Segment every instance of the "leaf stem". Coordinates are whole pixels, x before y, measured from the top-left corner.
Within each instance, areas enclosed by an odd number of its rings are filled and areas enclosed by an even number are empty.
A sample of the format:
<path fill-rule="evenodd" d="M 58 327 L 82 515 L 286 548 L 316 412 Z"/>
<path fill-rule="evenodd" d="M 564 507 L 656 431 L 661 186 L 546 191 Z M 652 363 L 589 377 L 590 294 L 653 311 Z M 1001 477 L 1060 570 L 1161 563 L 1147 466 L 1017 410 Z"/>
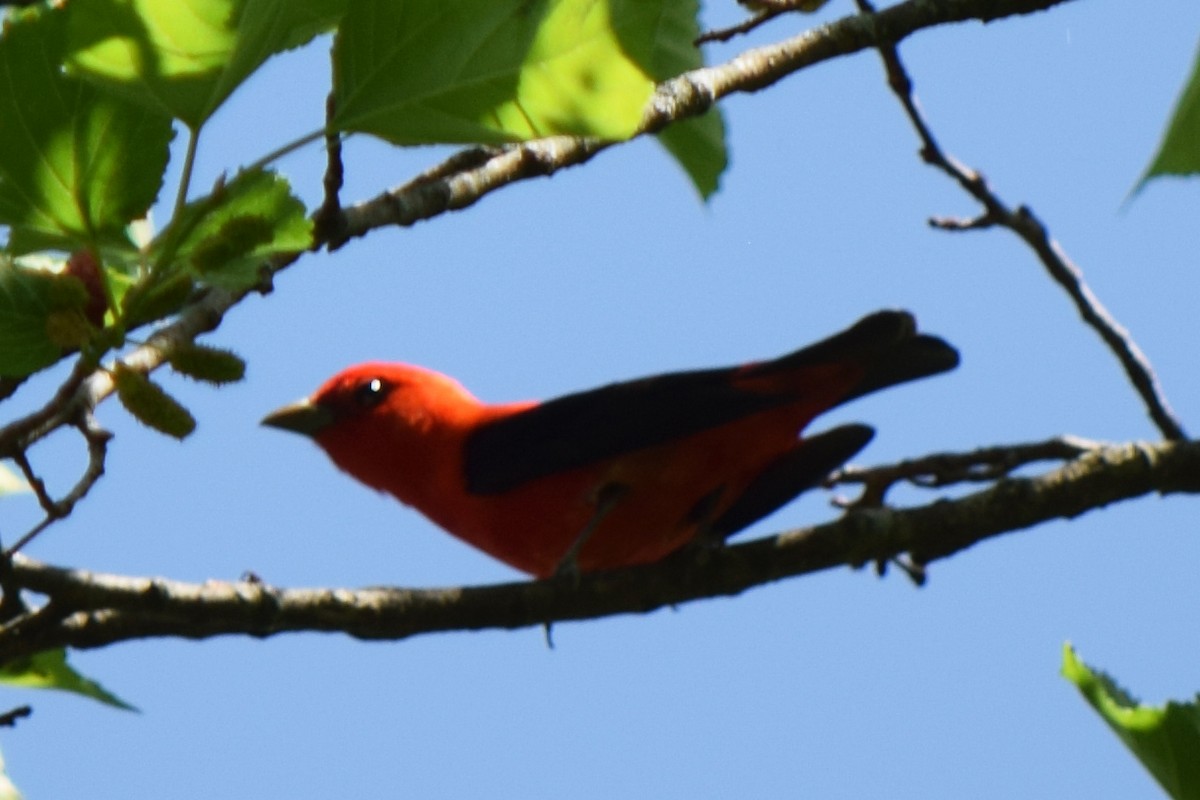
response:
<path fill-rule="evenodd" d="M 312 142 L 320 139 L 326 135 L 326 129 L 322 128 L 310 132 L 279 147 L 263 156 L 246 167 L 244 171 L 251 171 L 263 169 L 269 164 Z"/>
<path fill-rule="evenodd" d="M 185 205 L 196 156 L 198 140 L 198 130 L 189 127 L 189 137 L 184 159 L 180 183 L 172 215 L 173 219 L 178 218 Z"/>

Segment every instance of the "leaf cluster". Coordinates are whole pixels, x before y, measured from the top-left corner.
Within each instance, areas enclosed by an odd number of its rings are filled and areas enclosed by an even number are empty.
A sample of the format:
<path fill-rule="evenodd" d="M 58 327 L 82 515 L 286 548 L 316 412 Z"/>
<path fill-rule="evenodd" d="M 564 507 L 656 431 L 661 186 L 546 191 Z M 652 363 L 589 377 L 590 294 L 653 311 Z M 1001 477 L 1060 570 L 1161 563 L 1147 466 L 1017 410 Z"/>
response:
<path fill-rule="evenodd" d="M 269 162 L 311 140 L 361 133 L 399 145 L 442 143 L 505 144 L 559 134 L 617 141 L 637 133 L 656 82 L 700 65 L 696 0 L 503 0 L 499 2 L 420 0 L 83 0 L 8 13 L 0 41 L 0 68 L 9 78 L 0 96 L 0 224 L 8 233 L 0 258 L 0 378 L 19 380 L 76 352 L 95 365 L 130 342 L 130 332 L 168 319 L 213 288 L 237 295 L 268 285 L 274 265 L 316 246 L 310 212 Z M 331 104 L 326 127 L 279 147 L 197 197 L 190 197 L 191 174 L 207 120 L 267 59 L 332 33 Z M 723 125 L 714 111 L 663 132 L 662 139 L 705 197 L 713 192 L 725 163 Z M 169 426 L 144 400 L 163 413 L 172 400 L 160 386 L 116 371 L 118 392 L 128 409 L 147 424 L 180 436 L 191 430 L 176 411 Z M 160 196 L 176 133 L 187 136 L 184 160 L 170 219 L 154 231 L 148 217 Z M 180 364 L 188 357 L 172 356 L 171 367 L 203 379 Z"/>
<path fill-rule="evenodd" d="M 400 146 L 446 143 L 503 145 L 562 134 L 614 142 L 638 133 L 657 82 L 700 66 L 696 0 L 404 0 L 79 0 L 7 12 L 0 41 L 0 201 L 0 380 L 16 387 L 25 377 L 75 355 L 78 375 L 105 370 L 121 405 L 144 425 L 181 440 L 197 426 L 193 415 L 142 367 L 120 358 L 139 328 L 161 325 L 216 291 L 236 297 L 269 284 L 276 267 L 319 245 L 312 214 L 270 162 L 309 141 L 364 133 Z M 280 146 L 194 196 L 190 178 L 207 123 L 227 99 L 268 59 L 326 34 L 333 39 L 326 127 Z M 662 132 L 661 141 L 706 198 L 713 193 L 726 162 L 722 119 L 714 109 Z M 195 343 L 193 338 L 152 339 L 173 372 L 217 386 L 242 379 L 246 365 L 235 353 Z M 0 682 L 75 691 L 124 708 L 124 704 L 70 669 L 60 648 L 7 664 Z M 183 153 L 173 204 L 161 196 L 170 159 Z M 7 491 L 31 490 L 40 481 L 0 469 Z M 150 209 L 167 207 L 171 215 L 155 230 Z"/>

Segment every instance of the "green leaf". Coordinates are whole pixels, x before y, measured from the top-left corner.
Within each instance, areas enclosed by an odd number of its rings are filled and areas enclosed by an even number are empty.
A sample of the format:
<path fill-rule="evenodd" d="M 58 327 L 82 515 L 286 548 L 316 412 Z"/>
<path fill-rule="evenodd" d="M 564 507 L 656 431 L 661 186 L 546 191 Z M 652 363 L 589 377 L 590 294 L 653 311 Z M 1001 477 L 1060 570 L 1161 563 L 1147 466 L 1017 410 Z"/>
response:
<path fill-rule="evenodd" d="M 118 362 L 113 371 L 114 382 L 118 399 L 128 412 L 145 425 L 180 440 L 184 439 L 194 431 L 196 424 L 194 417 L 186 408 L 145 375 Z"/>
<path fill-rule="evenodd" d="M 170 119 L 115 98 L 61 72 L 65 19 L 62 11 L 20 14 L 8 23 L 0 42 L 0 224 L 11 225 L 10 249 L 16 253 L 52 248 L 71 250 L 82 244 L 132 248 L 125 229 L 130 221 L 144 215 L 159 191 L 172 134 Z"/>
<path fill-rule="evenodd" d="M 27 375 L 56 362 L 62 355 L 63 348 L 79 342 L 62 342 L 61 331 L 71 318 L 77 318 L 85 324 L 84 311 L 89 299 L 83 283 L 74 277 L 51 271 L 20 266 L 0 257 L 0 375 L 14 377 Z"/>
<path fill-rule="evenodd" d="M 135 707 L 109 692 L 96 682 L 83 676 L 68 664 L 65 649 L 54 649 L 11 661 L 0 667 L 0 682 L 26 688 L 53 689 L 77 693 L 123 710 L 138 711 Z"/>
<path fill-rule="evenodd" d="M 700 116 L 675 123 L 658 133 L 659 142 L 675 159 L 686 173 L 701 196 L 707 200 L 718 190 L 720 179 L 728 165 L 724 120 L 718 107 L 713 107 Z"/>
<path fill-rule="evenodd" d="M 165 275 L 185 269 L 202 282 L 236 291 L 251 288 L 262 280 L 261 270 L 266 259 L 275 254 L 304 251 L 312 244 L 312 226 L 303 204 L 292 194 L 287 180 L 271 171 L 251 170 L 239 174 L 235 179 L 207 196 L 188 204 L 167 229 L 162 232 L 152 247 L 152 257 Z"/>
<path fill-rule="evenodd" d="M 1074 683 L 1087 700 L 1172 798 L 1200 798 L 1200 706 L 1197 702 L 1187 703 L 1168 702 L 1163 708 L 1139 704 L 1108 675 L 1092 670 L 1077 657 L 1068 643 L 1064 648 L 1062 674 Z"/>
<path fill-rule="evenodd" d="M 524 140 L 554 134 L 576 134 L 620 141 L 635 133 L 653 89 L 651 70 L 656 22 L 667 0 L 358 0 L 350 5 L 334 44 L 336 114 L 332 123 L 340 129 L 367 132 L 398 144 L 501 142 Z"/>
<path fill-rule="evenodd" d="M 345 0 L 85 0 L 69 4 L 69 66 L 81 75 L 104 84 L 146 107 L 179 119 L 197 131 L 231 93 L 271 55 L 305 44 L 318 34 L 331 30 L 344 10 Z"/>
<path fill-rule="evenodd" d="M 659 141 L 683 168 L 703 198 L 708 199 L 719 188 L 719 180 L 728 165 L 724 121 L 718 106 L 714 106 L 701 116 L 674 123 L 658 134 Z M 651 75 L 659 82 L 703 66 L 702 53 L 693 43 L 700 33 L 698 21 L 699 5 L 698 0 L 678 0 L 662 5 L 662 16 L 656 27 Z"/>
<path fill-rule="evenodd" d="M 1159 148 L 1151 164 L 1135 189 L 1140 188 L 1151 178 L 1167 175 L 1183 175 L 1200 173 L 1200 51 L 1198 51 L 1191 75 L 1178 101 Z"/>

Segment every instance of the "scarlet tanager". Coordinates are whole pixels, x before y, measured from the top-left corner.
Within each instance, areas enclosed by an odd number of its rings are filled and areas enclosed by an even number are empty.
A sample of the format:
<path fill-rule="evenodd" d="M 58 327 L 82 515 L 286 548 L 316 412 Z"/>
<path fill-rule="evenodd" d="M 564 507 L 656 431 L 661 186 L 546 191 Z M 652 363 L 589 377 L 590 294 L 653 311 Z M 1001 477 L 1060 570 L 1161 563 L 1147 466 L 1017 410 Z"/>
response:
<path fill-rule="evenodd" d="M 310 436 L 343 471 L 411 506 L 455 536 L 518 569 L 542 578 L 560 572 L 600 570 L 656 561 L 692 542 L 718 543 L 789 502 L 857 453 L 874 435 L 870 426 L 851 424 L 802 439 L 798 433 L 820 413 L 870 392 L 955 368 L 959 354 L 940 338 L 918 334 L 913 316 L 903 311 L 881 311 L 865 318 L 843 332 L 772 361 L 730 367 L 673 373 L 613 384 L 543 402 L 483 404 L 453 379 L 431 370 L 403 364 L 365 362 L 333 376 L 310 397 L 269 414 L 262 423 Z"/>

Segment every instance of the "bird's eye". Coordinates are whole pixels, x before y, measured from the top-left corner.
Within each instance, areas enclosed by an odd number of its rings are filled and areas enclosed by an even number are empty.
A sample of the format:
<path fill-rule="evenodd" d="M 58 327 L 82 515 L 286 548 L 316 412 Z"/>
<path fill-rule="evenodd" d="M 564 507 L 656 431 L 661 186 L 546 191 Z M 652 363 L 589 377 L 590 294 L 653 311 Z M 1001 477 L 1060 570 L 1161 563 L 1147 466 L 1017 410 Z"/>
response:
<path fill-rule="evenodd" d="M 387 395 L 392 388 L 391 384 L 380 378 L 376 377 L 365 381 L 355 390 L 354 397 L 355 402 L 359 408 L 368 409 L 378 405 Z"/>

